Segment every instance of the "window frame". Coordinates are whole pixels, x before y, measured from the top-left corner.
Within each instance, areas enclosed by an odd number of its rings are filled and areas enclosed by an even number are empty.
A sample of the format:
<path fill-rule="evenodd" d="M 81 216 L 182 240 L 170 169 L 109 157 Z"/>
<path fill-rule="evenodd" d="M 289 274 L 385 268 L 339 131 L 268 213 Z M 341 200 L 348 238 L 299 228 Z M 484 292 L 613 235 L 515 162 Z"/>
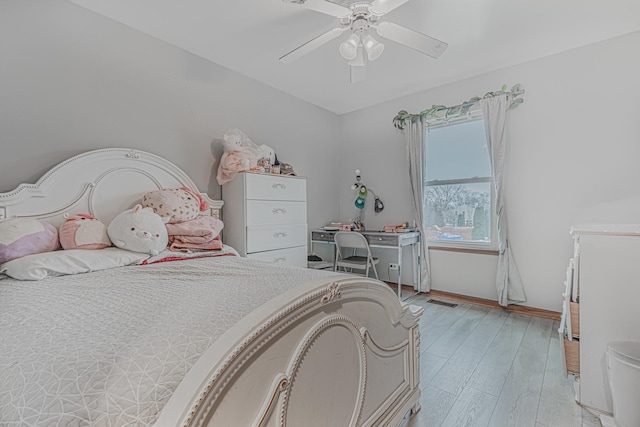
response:
<path fill-rule="evenodd" d="M 490 189 L 489 212 L 489 223 L 490 227 L 489 236 L 490 242 L 476 241 L 462 241 L 439 239 L 425 239 L 429 248 L 465 252 L 474 252 L 490 254 L 497 253 L 497 227 L 495 213 L 496 201 L 493 168 L 490 160 L 489 162 L 489 176 L 466 178 L 455 179 L 423 181 L 423 207 L 427 207 L 427 193 L 428 187 L 444 185 L 458 185 L 484 183 L 489 183 Z M 429 124 L 424 142 L 423 162 L 426 166 L 426 159 L 429 154 L 428 145 L 428 132 L 433 129 L 452 126 L 473 121 L 485 121 L 481 114 L 467 115 L 464 119 L 448 121 L 441 121 L 435 124 Z M 429 226 L 424 224 L 425 231 Z M 490 156 L 489 151 L 486 155 Z"/>

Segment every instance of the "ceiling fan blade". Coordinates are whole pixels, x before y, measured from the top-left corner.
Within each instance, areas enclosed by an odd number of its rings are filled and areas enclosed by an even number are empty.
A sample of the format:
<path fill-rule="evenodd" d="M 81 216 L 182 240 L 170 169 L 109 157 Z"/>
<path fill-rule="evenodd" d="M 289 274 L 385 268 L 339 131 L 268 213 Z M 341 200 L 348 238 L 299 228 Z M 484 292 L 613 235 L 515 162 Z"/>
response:
<path fill-rule="evenodd" d="M 327 0 L 282 0 L 287 3 L 298 4 L 306 8 L 323 13 L 333 16 L 337 18 L 345 18 L 351 16 L 351 9 Z"/>
<path fill-rule="evenodd" d="M 372 14 L 380 16 L 385 14 L 395 9 L 400 6 L 409 1 L 410 0 L 374 0 L 370 5 L 369 9 Z"/>
<path fill-rule="evenodd" d="M 386 38 L 409 47 L 424 54 L 437 58 L 446 50 L 448 44 L 444 42 L 413 30 L 388 21 L 377 22 L 376 29 L 379 35 Z"/>
<path fill-rule="evenodd" d="M 326 43 L 336 38 L 350 27 L 338 27 L 330 30 L 320 35 L 298 47 L 279 58 L 283 63 L 289 63 L 294 61 Z"/>
<path fill-rule="evenodd" d="M 362 82 L 366 80 L 367 73 L 366 70 L 367 66 L 350 66 L 350 82 L 353 84 Z"/>

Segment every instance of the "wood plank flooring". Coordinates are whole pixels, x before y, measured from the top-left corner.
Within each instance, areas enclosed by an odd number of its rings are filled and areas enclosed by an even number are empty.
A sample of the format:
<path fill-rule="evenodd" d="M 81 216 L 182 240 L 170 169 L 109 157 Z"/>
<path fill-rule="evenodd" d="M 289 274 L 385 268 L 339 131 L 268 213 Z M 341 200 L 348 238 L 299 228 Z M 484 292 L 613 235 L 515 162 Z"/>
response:
<path fill-rule="evenodd" d="M 464 302 L 453 308 L 426 302 L 431 297 L 423 294 L 407 298 L 410 303 L 424 307 L 425 311 L 420 321 L 421 337 L 421 410 L 403 423 L 403 427 L 602 427 L 598 419 L 575 403 L 573 396 L 573 377 L 564 378 L 560 344 L 557 332 L 559 321 L 475 305 Z"/>

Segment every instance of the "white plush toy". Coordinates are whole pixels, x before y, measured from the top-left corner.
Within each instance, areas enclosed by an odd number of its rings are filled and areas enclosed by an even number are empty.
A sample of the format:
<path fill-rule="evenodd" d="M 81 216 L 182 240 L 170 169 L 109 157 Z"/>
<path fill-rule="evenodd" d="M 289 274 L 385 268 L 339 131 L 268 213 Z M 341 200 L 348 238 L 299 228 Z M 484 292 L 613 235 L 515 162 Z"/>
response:
<path fill-rule="evenodd" d="M 224 152 L 220 160 L 217 176 L 217 182 L 221 185 L 232 180 L 236 173 L 249 170 L 257 165 L 258 156 L 257 155 L 257 147 L 243 131 L 233 128 L 227 131 L 223 137 L 223 144 Z"/>
<path fill-rule="evenodd" d="M 276 155 L 275 150 L 271 147 L 265 144 L 261 144 L 263 145 L 258 146 L 258 158 L 261 159 L 268 159 L 271 165 L 273 165 L 276 159 Z"/>
<path fill-rule="evenodd" d="M 168 241 L 168 233 L 165 225 L 170 219 L 170 217 L 161 217 L 155 213 L 151 208 L 144 208 L 139 204 L 133 208 L 123 212 L 118 215 L 112 220 L 107 229 L 107 233 L 113 244 L 120 248 L 135 252 L 148 253 L 152 255 L 156 255 L 167 247 Z"/>

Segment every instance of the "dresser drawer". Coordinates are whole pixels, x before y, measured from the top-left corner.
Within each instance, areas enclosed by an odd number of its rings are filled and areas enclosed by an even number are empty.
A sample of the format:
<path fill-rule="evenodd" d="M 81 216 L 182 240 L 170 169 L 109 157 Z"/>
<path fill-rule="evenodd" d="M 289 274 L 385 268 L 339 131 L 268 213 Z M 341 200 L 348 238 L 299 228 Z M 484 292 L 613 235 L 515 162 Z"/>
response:
<path fill-rule="evenodd" d="M 306 246 L 307 242 L 307 224 L 289 224 L 285 225 L 247 226 L 247 253 L 259 252 L 263 251 L 301 246 Z"/>
<path fill-rule="evenodd" d="M 246 258 L 264 262 L 280 264 L 288 266 L 305 267 L 307 262 L 307 247 L 305 246 L 261 252 L 248 254 Z"/>
<path fill-rule="evenodd" d="M 247 226 L 259 225 L 280 224 L 303 224 L 307 222 L 306 202 L 290 201 L 247 200 L 246 214 Z"/>
<path fill-rule="evenodd" d="M 312 231 L 312 240 L 320 241 L 333 242 L 334 242 L 335 231 Z"/>
<path fill-rule="evenodd" d="M 395 235 L 386 235 L 383 233 L 378 233 L 374 234 L 365 235 L 370 245 L 387 246 L 397 246 L 398 237 Z"/>
<path fill-rule="evenodd" d="M 274 200 L 297 201 L 306 201 L 306 180 L 302 179 L 283 176 L 260 174 L 246 174 L 246 198 L 256 200 Z"/>

